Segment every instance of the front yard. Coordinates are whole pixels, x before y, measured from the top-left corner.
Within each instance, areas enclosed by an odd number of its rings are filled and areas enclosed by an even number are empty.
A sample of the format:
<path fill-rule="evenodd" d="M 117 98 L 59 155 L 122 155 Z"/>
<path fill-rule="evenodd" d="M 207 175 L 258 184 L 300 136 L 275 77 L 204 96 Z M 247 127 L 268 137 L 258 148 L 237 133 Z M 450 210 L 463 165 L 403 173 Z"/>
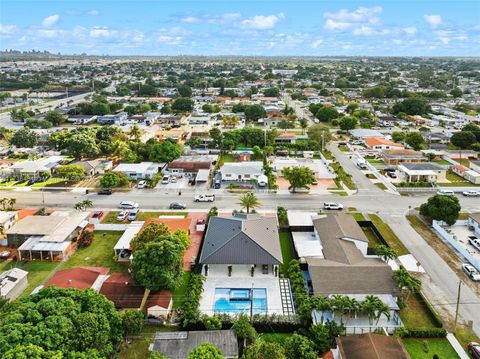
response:
<path fill-rule="evenodd" d="M 283 260 L 283 264 L 281 267 L 281 272 L 285 273 L 285 271 L 288 266 L 289 262 L 293 259 L 295 259 L 295 254 L 293 242 L 290 232 L 283 232 L 283 231 L 279 233 L 279 234 L 282 253 Z"/>
<path fill-rule="evenodd" d="M 140 211 L 135 221 L 144 221 L 150 218 L 157 218 L 161 216 L 181 216 L 186 217 L 188 214 L 188 212 L 156 212 Z M 128 219 L 123 221 L 117 221 L 116 217 L 119 213 L 119 211 L 111 211 L 106 214 L 101 221 L 102 224 L 110 224 L 129 223 Z"/>
<path fill-rule="evenodd" d="M 407 351 L 410 355 L 412 359 L 431 359 L 436 353 L 440 359 L 454 359 L 459 357 L 453 348 L 450 344 L 447 339 L 402 339 L 403 343 Z"/>
<path fill-rule="evenodd" d="M 406 328 L 410 329 L 431 328 L 435 328 L 439 327 L 438 323 L 436 319 L 435 314 L 433 314 L 421 295 L 419 294 L 411 294 L 405 302 L 404 304 L 404 308 L 400 310 L 400 317 Z"/>
<path fill-rule="evenodd" d="M 387 224 L 383 222 L 383 221 L 378 215 L 374 214 L 369 214 L 370 219 L 382 236 L 392 249 L 394 249 L 398 256 L 409 254 L 409 252 L 407 249 L 397 236 Z"/>

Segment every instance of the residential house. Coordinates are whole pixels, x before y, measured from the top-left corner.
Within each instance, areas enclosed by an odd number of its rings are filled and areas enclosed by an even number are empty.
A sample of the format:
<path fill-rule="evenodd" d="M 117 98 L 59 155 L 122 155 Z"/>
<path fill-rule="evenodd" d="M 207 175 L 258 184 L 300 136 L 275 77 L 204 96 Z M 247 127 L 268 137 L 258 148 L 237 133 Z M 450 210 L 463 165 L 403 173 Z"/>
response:
<path fill-rule="evenodd" d="M 49 157 L 43 158 L 35 160 L 30 160 L 18 162 L 8 168 L 10 169 L 11 175 L 19 179 L 27 178 L 34 180 L 40 178 L 45 175 L 50 175 L 54 173 L 56 167 L 62 164 L 67 157 L 65 156 L 51 156 Z"/>
<path fill-rule="evenodd" d="M 467 226 L 473 230 L 476 236 L 480 237 L 480 213 L 471 213 L 468 218 L 467 221 Z"/>
<path fill-rule="evenodd" d="M 315 178 L 320 179 L 335 179 L 335 174 L 331 172 L 327 165 L 323 161 L 318 159 L 302 158 L 280 158 L 276 157 L 273 161 L 273 171 L 277 173 L 277 176 L 281 176 L 284 168 L 291 167 L 306 167 L 310 169 L 314 174 Z"/>
<path fill-rule="evenodd" d="M 382 133 L 376 130 L 369 129 L 365 129 L 359 128 L 361 129 L 354 129 L 349 131 L 350 135 L 355 138 L 362 139 L 364 139 L 368 137 L 383 138 L 385 137 Z"/>
<path fill-rule="evenodd" d="M 172 140 L 176 142 L 183 142 L 185 139 L 187 134 L 184 130 L 178 129 L 171 129 L 169 130 L 161 130 L 156 133 L 156 136 L 159 141 L 170 140 Z"/>
<path fill-rule="evenodd" d="M 345 336 L 340 336 L 336 338 L 337 348 L 332 349 L 333 359 L 339 359 L 410 359 L 410 356 L 406 350 L 401 340 L 397 337 L 370 333 Z"/>
<path fill-rule="evenodd" d="M 212 168 L 218 159 L 218 155 L 193 155 L 191 156 L 182 156 L 174 160 L 168 164 L 164 172 L 173 175 L 181 177 L 185 176 L 186 177 L 193 178 L 197 175 L 200 170 L 204 170 L 210 172 Z"/>
<path fill-rule="evenodd" d="M 236 163 L 234 162 L 226 163 L 221 167 L 219 171 L 221 174 L 222 181 L 239 181 L 243 182 L 248 181 L 254 181 L 258 180 L 261 176 L 265 176 L 263 169 L 263 162 L 259 161 L 252 161 L 250 162 L 240 162 Z"/>
<path fill-rule="evenodd" d="M 6 246 L 7 244 L 7 239 L 5 233 L 7 230 L 11 228 L 18 219 L 18 213 L 15 211 L 0 211 L 0 246 Z"/>
<path fill-rule="evenodd" d="M 69 115 L 67 121 L 74 124 L 75 125 L 82 125 L 94 122 L 97 118 L 97 116 L 95 115 Z"/>
<path fill-rule="evenodd" d="M 398 288 L 392 277 L 393 273 L 392 268 L 377 256 L 367 255 L 368 240 L 361 228 L 351 215 L 342 213 L 326 215 L 313 220 L 314 232 L 321 244 L 323 256 L 311 257 L 306 259 L 313 294 L 327 297 L 335 295 L 346 295 L 362 303 L 368 295 L 375 295 L 390 308 L 390 318 L 380 318 L 378 322 L 373 323 L 361 313 L 355 313 L 347 318 L 343 318 L 347 333 L 372 332 L 379 328 L 384 328 L 391 333 L 402 324 L 398 314 L 399 309 L 397 302 Z M 342 319 L 339 313 L 328 311 L 324 312 L 313 311 L 313 322 L 318 323 L 333 320 L 338 322 Z"/>
<path fill-rule="evenodd" d="M 400 163 L 398 166 L 399 175 L 399 179 L 404 182 L 446 182 L 447 167 L 439 165 L 434 163 L 428 162 L 422 163 Z"/>
<path fill-rule="evenodd" d="M 107 299 L 111 300 L 117 309 L 140 309 L 145 291 L 145 289 L 141 286 L 134 284 L 130 274 L 114 273 L 107 278 L 103 283 L 100 289 L 99 293 L 104 295 Z M 151 291 L 145 304 L 144 308 L 148 317 L 163 318 L 167 318 L 171 312 L 173 303 L 172 298 L 172 293 L 167 290 Z"/>
<path fill-rule="evenodd" d="M 422 162 L 425 158 L 421 152 L 413 150 L 407 149 L 389 149 L 387 150 L 382 150 L 380 155 L 383 160 L 385 164 L 389 165 L 396 166 L 400 163 Z"/>
<path fill-rule="evenodd" d="M 296 135 L 298 134 L 291 132 L 283 132 L 279 134 L 278 135 L 275 139 L 275 143 L 282 143 L 295 144 L 298 138 L 303 136 Z"/>
<path fill-rule="evenodd" d="M 150 351 L 163 354 L 168 358 L 177 359 L 186 359 L 189 353 L 201 344 L 206 343 L 210 343 L 216 346 L 221 352 L 224 359 L 234 359 L 239 357 L 237 337 L 234 330 L 210 330 L 208 331 L 192 331 L 170 332 L 159 332 L 155 333 L 153 344 L 149 348 Z"/>
<path fill-rule="evenodd" d="M 61 288 L 67 288 L 86 289 L 91 288 L 98 292 L 100 289 L 103 283 L 108 277 L 109 268 L 105 267 L 77 267 L 58 271 L 46 282 L 45 287 L 54 286 Z"/>
<path fill-rule="evenodd" d="M 282 257 L 276 217 L 264 217 L 254 214 L 238 214 L 233 217 L 211 217 L 204 240 L 199 262 L 206 279 L 200 305 L 200 312 L 207 314 L 236 312 L 249 309 L 251 295 L 255 304 L 253 308 L 254 313 L 273 314 L 293 314 L 293 309 L 288 280 L 284 281 L 280 280 L 285 286 L 285 291 L 281 294 L 279 279 L 279 267 L 283 261 Z M 289 304 L 282 305 L 282 300 Z"/>
<path fill-rule="evenodd" d="M 184 124 L 185 124 L 186 118 L 184 115 L 172 115 L 166 114 L 168 115 L 161 115 L 157 120 L 157 122 L 163 125 L 169 125 L 175 127 L 179 127 Z"/>
<path fill-rule="evenodd" d="M 163 218 L 150 218 L 145 221 L 135 221 L 131 222 L 114 247 L 115 257 L 120 261 L 126 261 L 130 260 L 132 252 L 130 246 L 131 241 L 139 234 L 143 231 L 143 229 L 151 223 L 163 224 L 168 227 L 171 233 L 172 233 L 178 230 L 183 230 L 189 234 L 189 231 L 191 222 L 191 218 L 172 218 L 167 217 Z"/>
<path fill-rule="evenodd" d="M 63 260 L 69 257 L 75 249 L 77 244 L 76 239 L 88 224 L 87 218 L 89 214 L 85 212 L 54 212 L 47 216 L 34 215 L 28 216 L 20 220 L 6 231 L 8 246 L 17 247 L 19 254 L 19 259 L 59 260 Z"/>
<path fill-rule="evenodd" d="M 82 166 L 84 168 L 84 172 L 87 176 L 102 175 L 106 172 L 112 169 L 113 165 L 113 161 L 104 159 L 95 159 L 93 160 L 76 161 L 71 164 Z"/>
<path fill-rule="evenodd" d="M 151 179 L 155 174 L 160 173 L 166 165 L 165 163 L 142 162 L 140 163 L 122 163 L 113 169 L 113 172 L 122 173 L 126 176 L 134 180 L 145 179 Z"/>
<path fill-rule="evenodd" d="M 474 184 L 480 184 L 480 173 L 458 164 L 454 164 L 456 165 L 451 166 L 452 172 L 453 172 L 461 177 Z"/>
<path fill-rule="evenodd" d="M 455 160 L 466 159 L 470 159 L 477 160 L 479 156 L 478 152 L 471 150 L 462 150 L 458 149 L 460 150 L 445 150 L 444 152 L 446 157 L 448 157 Z"/>
<path fill-rule="evenodd" d="M 450 141 L 451 134 L 447 133 L 439 132 L 424 132 L 423 136 L 426 142 L 431 148 L 435 148 L 437 149 L 442 148 L 446 148 L 448 144 Z"/>
<path fill-rule="evenodd" d="M 23 291 L 27 288 L 28 284 L 28 272 L 18 268 L 13 268 L 0 274 L 0 296 L 9 300 L 12 301 L 19 297 Z"/>
<path fill-rule="evenodd" d="M 377 150 L 402 150 L 404 149 L 404 145 L 399 143 L 394 142 L 386 139 L 382 137 L 365 137 L 364 140 L 366 145 L 368 149 Z"/>
<path fill-rule="evenodd" d="M 97 118 L 97 123 L 100 125 L 116 125 L 120 126 L 124 124 L 128 117 L 128 113 L 126 112 L 122 112 L 115 114 L 111 114 L 99 116 Z"/>
<path fill-rule="evenodd" d="M 470 169 L 476 171 L 478 173 L 480 173 L 480 161 L 478 160 L 470 160 Z"/>

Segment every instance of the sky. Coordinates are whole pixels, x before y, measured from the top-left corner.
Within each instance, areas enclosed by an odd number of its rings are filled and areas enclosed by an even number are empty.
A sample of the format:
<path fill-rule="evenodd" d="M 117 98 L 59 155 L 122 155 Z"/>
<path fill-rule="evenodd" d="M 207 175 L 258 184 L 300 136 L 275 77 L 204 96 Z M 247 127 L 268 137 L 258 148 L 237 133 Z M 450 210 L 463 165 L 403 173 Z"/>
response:
<path fill-rule="evenodd" d="M 52 1 L 0 0 L 0 49 L 39 50 L 66 54 L 127 55 L 209 55 L 324 56 L 480 56 L 480 0 L 382 0 L 374 1 L 308 0 L 215 0 L 175 1 L 153 0 L 120 1 L 116 0 L 74 0 Z"/>

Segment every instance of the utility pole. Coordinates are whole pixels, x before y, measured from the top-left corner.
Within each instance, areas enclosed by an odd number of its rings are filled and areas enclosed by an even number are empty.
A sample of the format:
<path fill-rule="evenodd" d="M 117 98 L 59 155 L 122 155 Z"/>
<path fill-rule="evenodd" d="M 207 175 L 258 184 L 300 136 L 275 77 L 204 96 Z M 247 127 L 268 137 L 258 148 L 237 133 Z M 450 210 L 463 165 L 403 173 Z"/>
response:
<path fill-rule="evenodd" d="M 252 326 L 253 324 L 253 289 L 254 285 L 252 282 L 252 287 L 250 291 L 250 297 L 249 295 L 250 301 L 250 322 Z"/>
<path fill-rule="evenodd" d="M 455 331 L 456 333 L 459 308 L 461 293 L 461 283 L 462 285 L 461 279 L 459 282 L 457 298 L 456 307 L 455 315 L 454 328 L 454 333 Z"/>

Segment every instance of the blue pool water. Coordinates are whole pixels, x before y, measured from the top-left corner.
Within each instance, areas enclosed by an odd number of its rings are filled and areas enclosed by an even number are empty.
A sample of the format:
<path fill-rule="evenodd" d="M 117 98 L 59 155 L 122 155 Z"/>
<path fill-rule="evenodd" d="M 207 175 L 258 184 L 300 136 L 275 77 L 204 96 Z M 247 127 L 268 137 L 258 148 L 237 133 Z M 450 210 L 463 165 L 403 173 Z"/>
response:
<path fill-rule="evenodd" d="M 250 298 L 250 293 L 251 289 L 237 288 L 229 289 L 231 288 L 215 288 L 214 305 L 214 313 L 249 313 L 251 301 Z M 267 313 L 267 294 L 265 288 L 255 288 L 253 291 L 253 313 Z"/>

